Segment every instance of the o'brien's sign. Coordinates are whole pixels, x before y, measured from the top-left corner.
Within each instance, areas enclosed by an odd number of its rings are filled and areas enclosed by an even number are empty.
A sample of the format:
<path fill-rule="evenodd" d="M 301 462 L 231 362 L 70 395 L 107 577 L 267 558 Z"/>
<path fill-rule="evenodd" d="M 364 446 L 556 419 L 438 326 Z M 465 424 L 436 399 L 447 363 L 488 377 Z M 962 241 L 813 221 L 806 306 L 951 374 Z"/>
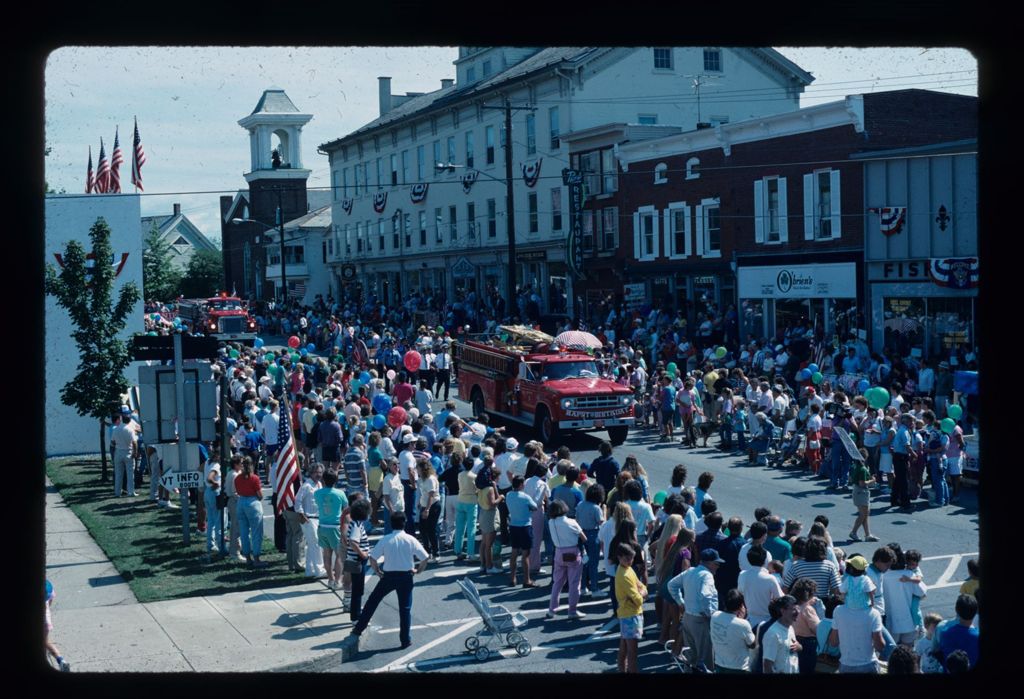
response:
<path fill-rule="evenodd" d="M 737 270 L 739 291 L 740 298 L 856 298 L 857 286 L 855 262 L 829 264 L 747 267 L 742 267 Z"/>

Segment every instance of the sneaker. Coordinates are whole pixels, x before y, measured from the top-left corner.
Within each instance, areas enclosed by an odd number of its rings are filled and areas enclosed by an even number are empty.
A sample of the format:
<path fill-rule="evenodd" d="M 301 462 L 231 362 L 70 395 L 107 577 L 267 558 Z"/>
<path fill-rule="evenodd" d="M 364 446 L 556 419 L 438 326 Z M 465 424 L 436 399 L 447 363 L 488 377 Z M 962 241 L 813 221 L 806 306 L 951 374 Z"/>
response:
<path fill-rule="evenodd" d="M 69 663 L 61 657 L 58 660 L 59 668 L 61 672 L 71 672 L 71 667 Z"/>
<path fill-rule="evenodd" d="M 588 615 L 585 612 L 577 611 L 569 614 L 569 618 L 573 620 L 579 620 L 584 618 Z"/>
<path fill-rule="evenodd" d="M 588 590 L 583 590 L 580 594 L 581 598 L 587 599 L 591 599 L 592 597 L 592 593 Z"/>
<path fill-rule="evenodd" d="M 464 554 L 459 554 L 455 557 L 457 561 L 465 561 L 468 557 Z"/>
<path fill-rule="evenodd" d="M 848 537 L 850 539 L 849 540 L 858 542 L 862 540 L 859 535 L 858 535 L 854 533 L 850 533 Z"/>
<path fill-rule="evenodd" d="M 498 567 L 493 567 L 485 570 L 486 573 L 491 574 L 499 574 L 503 572 L 502 568 Z"/>
<path fill-rule="evenodd" d="M 878 542 L 879 538 L 878 537 L 873 535 L 868 535 L 870 536 L 865 537 L 865 541 L 870 542 Z"/>
<path fill-rule="evenodd" d="M 545 619 L 548 620 L 552 620 L 556 618 L 556 616 L 554 612 L 553 612 L 548 611 L 545 615 Z"/>

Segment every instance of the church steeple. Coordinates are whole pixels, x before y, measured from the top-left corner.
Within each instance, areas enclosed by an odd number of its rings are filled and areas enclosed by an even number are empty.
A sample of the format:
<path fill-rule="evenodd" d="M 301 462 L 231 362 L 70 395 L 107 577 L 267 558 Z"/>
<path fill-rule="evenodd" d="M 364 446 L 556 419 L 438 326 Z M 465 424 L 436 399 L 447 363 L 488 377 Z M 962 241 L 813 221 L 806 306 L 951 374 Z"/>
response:
<path fill-rule="evenodd" d="M 268 179 L 306 180 L 311 171 L 303 168 L 301 148 L 301 128 L 312 119 L 312 114 L 301 114 L 282 89 L 271 87 L 265 91 L 251 114 L 238 121 L 239 125 L 247 129 L 250 135 L 251 169 L 244 177 L 251 185 L 255 180 Z"/>

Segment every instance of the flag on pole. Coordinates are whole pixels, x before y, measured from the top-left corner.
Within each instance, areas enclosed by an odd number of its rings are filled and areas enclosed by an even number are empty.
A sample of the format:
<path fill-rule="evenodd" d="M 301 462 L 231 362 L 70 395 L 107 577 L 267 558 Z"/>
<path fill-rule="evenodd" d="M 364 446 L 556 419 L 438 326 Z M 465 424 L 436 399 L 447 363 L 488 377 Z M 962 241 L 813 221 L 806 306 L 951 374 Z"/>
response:
<path fill-rule="evenodd" d="M 140 190 L 144 190 L 141 172 L 142 166 L 146 161 L 140 137 L 136 118 L 134 130 L 133 153 L 132 173 L 131 180 L 133 185 Z"/>
<path fill-rule="evenodd" d="M 114 147 L 111 157 L 109 184 L 108 191 L 115 193 L 121 193 L 119 174 L 119 168 L 123 161 L 123 155 L 119 143 L 118 132 L 116 128 Z"/>
<path fill-rule="evenodd" d="M 106 157 L 103 142 L 101 137 L 101 144 L 98 167 L 95 185 L 95 191 L 99 193 L 107 193 L 109 184 L 109 164 Z"/>
<path fill-rule="evenodd" d="M 299 471 L 295 448 L 289 421 L 288 411 L 285 406 L 285 402 L 283 399 L 280 403 L 280 411 L 278 444 L 282 445 L 278 452 L 276 460 L 276 477 L 275 490 L 277 494 L 276 513 L 280 514 L 286 506 L 294 506 L 295 493 L 291 484 L 299 479 Z"/>
<path fill-rule="evenodd" d="M 91 153 L 91 145 L 89 148 L 89 154 L 87 174 L 87 180 L 85 192 L 88 193 L 92 193 L 95 185 L 95 179 L 93 167 L 93 163 Z"/>

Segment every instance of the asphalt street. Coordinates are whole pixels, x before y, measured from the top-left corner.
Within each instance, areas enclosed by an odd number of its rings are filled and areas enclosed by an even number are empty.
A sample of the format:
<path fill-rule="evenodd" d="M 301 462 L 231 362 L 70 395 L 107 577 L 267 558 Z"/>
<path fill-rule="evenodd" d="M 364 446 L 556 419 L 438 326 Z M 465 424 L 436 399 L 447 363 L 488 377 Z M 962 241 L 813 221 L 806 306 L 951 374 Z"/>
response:
<path fill-rule="evenodd" d="M 416 579 L 412 617 L 413 647 L 403 650 L 399 646 L 396 598 L 392 594 L 380 605 L 354 657 L 336 671 L 581 672 L 614 671 L 618 637 L 607 597 L 581 601 L 580 609 L 588 615 L 578 622 L 566 618 L 564 593 L 557 619 L 545 622 L 550 576 L 542 575 L 539 589 L 509 588 L 507 574 L 481 575 L 475 566 L 456 565 L 452 556 L 444 556 Z M 951 616 L 959 584 L 967 577 L 966 562 L 980 550 L 976 490 L 964 487 L 959 505 L 931 509 L 920 499 L 911 513 L 890 509 L 887 496 L 873 496 L 870 527 L 880 543 L 851 542 L 846 538 L 856 514 L 849 493 L 827 492 L 827 481 L 815 480 L 804 471 L 771 469 L 747 464 L 744 458 L 714 449 L 718 437 L 711 437 L 708 448 L 684 449 L 678 444 L 661 443 L 655 430 L 636 431 L 614 452 L 620 463 L 632 453 L 646 469 L 653 493 L 668 487 L 672 468 L 680 462 L 688 467 L 687 485 L 695 487 L 699 474 L 707 470 L 716 475 L 710 493 L 726 518 L 737 514 L 749 525 L 756 507 L 765 506 L 782 518 L 802 521 L 806 533 L 817 514 L 827 514 L 834 543 L 849 554 L 859 553 L 869 558 L 876 547 L 891 541 L 923 552 L 922 572 L 930 593 L 921 605 L 922 614 L 933 610 L 946 618 Z M 467 574 L 477 584 L 485 600 L 525 614 L 530 619 L 522 633 L 534 649 L 525 659 L 496 639 L 490 641 L 491 657 L 479 662 L 466 650 L 465 641 L 483 626 L 454 581 Z M 640 666 L 643 671 L 675 671 L 667 653 L 658 647 L 652 602 L 648 603 L 646 639 L 640 644 Z M 603 432 L 569 434 L 564 440 L 577 464 L 594 460 Z M 522 443 L 534 437 L 527 428 L 511 424 L 505 429 Z M 339 599 L 339 634 L 346 634 L 351 626 L 341 613 Z M 470 415 L 469 405 L 457 400 L 459 415 Z M 367 580 L 367 595 L 373 589 L 375 579 Z"/>

